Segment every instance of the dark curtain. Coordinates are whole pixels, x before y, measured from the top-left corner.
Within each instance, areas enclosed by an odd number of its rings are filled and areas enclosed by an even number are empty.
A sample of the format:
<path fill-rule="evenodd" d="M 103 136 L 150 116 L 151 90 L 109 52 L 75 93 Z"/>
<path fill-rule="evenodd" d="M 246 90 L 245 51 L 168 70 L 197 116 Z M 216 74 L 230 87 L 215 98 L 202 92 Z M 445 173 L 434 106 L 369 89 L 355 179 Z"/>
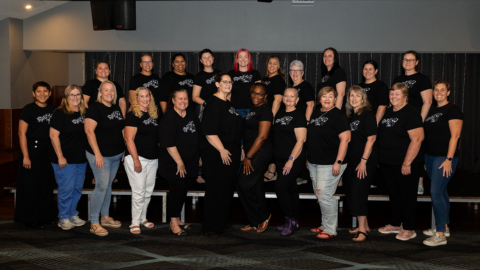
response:
<path fill-rule="evenodd" d="M 465 115 L 464 125 L 460 142 L 460 152 L 459 169 L 463 169 L 476 172 L 480 172 L 480 146 L 479 133 L 480 125 L 476 126 L 480 119 L 480 54 L 460 53 L 422 53 L 420 58 L 419 71 L 431 78 L 433 84 L 434 80 L 442 79 L 447 80 L 452 86 L 450 101 L 460 106 Z M 366 60 L 373 59 L 379 64 L 378 79 L 390 85 L 394 77 L 402 73 L 401 63 L 402 59 L 402 53 L 339 53 L 340 67 L 345 69 L 347 76 L 347 91 L 349 86 L 356 84 L 362 80 L 362 65 Z M 86 52 L 85 57 L 85 67 L 86 81 L 95 78 L 94 66 L 96 62 L 101 60 L 106 61 L 110 64 L 111 70 L 110 79 L 115 81 L 122 86 L 127 96 L 129 82 L 131 77 L 140 72 L 140 58 L 143 52 Z M 285 80 L 289 84 L 288 75 L 289 63 L 294 60 L 301 60 L 305 67 L 305 79 L 315 87 L 321 78 L 320 71 L 320 64 L 322 60 L 322 53 L 252 53 L 253 67 L 265 75 L 266 59 L 273 54 L 279 57 L 281 65 L 287 76 Z M 153 56 L 154 72 L 161 76 L 171 69 L 171 57 L 176 52 L 146 52 Z M 215 60 L 213 64 L 215 68 L 226 72 L 233 69 L 234 56 L 235 52 L 229 53 L 214 53 Z M 195 74 L 200 70 L 198 52 L 186 52 L 185 55 L 187 63 L 187 72 Z"/>

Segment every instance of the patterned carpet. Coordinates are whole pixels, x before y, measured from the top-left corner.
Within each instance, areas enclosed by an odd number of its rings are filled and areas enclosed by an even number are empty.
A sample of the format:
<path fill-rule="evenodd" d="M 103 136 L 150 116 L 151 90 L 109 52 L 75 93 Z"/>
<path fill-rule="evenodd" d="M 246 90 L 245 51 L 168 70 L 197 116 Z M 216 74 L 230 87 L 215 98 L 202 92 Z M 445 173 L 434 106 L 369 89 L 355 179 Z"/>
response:
<path fill-rule="evenodd" d="M 50 226 L 43 230 L 28 229 L 10 220 L 0 220 L 0 269 L 216 269 L 244 270 L 249 269 L 277 269 L 281 270 L 294 269 L 480 269 L 480 235 L 471 233 L 462 233 L 452 232 L 452 237 L 448 238 L 448 245 L 435 248 L 425 246 L 421 243 L 426 237 L 421 235 L 410 241 L 404 242 L 394 239 L 394 235 L 383 235 L 373 231 L 365 243 L 354 243 L 346 230 L 340 230 L 338 236 L 329 240 L 319 240 L 305 227 L 290 237 L 282 237 L 271 227 L 264 233 L 233 231 L 225 234 L 218 239 L 209 239 L 200 234 L 200 225 L 195 224 L 186 237 L 180 237 L 170 234 L 164 224 L 151 229 L 142 228 L 142 235 L 131 235 L 125 223 L 120 229 L 109 229 L 110 235 L 103 237 L 98 237 L 88 232 L 88 225 L 64 232 L 55 226 Z"/>

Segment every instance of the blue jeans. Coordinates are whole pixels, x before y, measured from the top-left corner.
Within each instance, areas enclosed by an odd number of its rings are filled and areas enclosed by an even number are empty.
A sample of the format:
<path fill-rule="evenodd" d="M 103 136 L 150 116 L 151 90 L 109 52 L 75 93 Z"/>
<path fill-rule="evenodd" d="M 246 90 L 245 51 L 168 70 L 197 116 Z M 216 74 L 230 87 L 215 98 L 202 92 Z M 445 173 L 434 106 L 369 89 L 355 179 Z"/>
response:
<path fill-rule="evenodd" d="M 52 163 L 53 168 L 56 181 L 58 185 L 58 196 L 57 201 L 59 213 L 58 216 L 59 219 L 66 219 L 79 214 L 76 209 L 79 201 L 81 197 L 85 176 L 87 163 L 75 164 L 67 164 L 64 168 L 60 169 L 58 164 Z"/>
<path fill-rule="evenodd" d="M 450 203 L 448 194 L 447 190 L 447 186 L 450 180 L 455 172 L 458 162 L 458 157 L 454 157 L 452 161 L 452 174 L 448 177 L 443 177 L 443 169 L 438 169 L 445 160 L 446 160 L 446 156 L 431 156 L 425 153 L 425 164 L 427 172 L 431 180 L 431 195 L 433 208 L 435 219 L 436 232 L 446 232 L 446 224 L 449 224 L 449 217 Z"/>
<path fill-rule="evenodd" d="M 241 115 L 244 120 L 245 118 L 250 111 L 252 109 L 246 108 L 248 109 L 236 109 L 237 112 Z"/>
<path fill-rule="evenodd" d="M 104 165 L 103 169 L 99 169 L 95 164 L 95 156 L 87 152 L 86 151 L 86 156 L 93 173 L 95 180 L 95 187 L 93 191 L 91 196 L 90 209 L 90 214 L 91 224 L 99 223 L 99 215 L 104 216 L 109 216 L 109 209 L 111 198 L 111 187 L 112 183 L 115 178 L 123 153 L 110 157 L 103 157 L 104 161 Z"/>

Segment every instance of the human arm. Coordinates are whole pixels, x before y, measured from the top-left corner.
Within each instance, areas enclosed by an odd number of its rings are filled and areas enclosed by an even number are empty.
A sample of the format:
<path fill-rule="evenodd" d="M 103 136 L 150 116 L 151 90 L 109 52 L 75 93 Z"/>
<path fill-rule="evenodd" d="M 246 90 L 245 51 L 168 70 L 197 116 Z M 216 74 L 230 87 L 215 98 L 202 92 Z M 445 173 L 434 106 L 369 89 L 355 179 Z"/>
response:
<path fill-rule="evenodd" d="M 246 155 L 246 157 L 250 157 L 248 158 L 244 158 L 243 161 L 243 173 L 247 174 L 247 175 L 251 173 L 249 172 L 254 170 L 254 169 L 251 165 L 251 161 L 249 158 L 253 157 L 262 146 L 267 138 L 268 138 L 269 132 L 271 126 L 271 122 L 269 121 L 262 121 L 260 122 L 259 123 L 259 131 L 258 135 L 253 144 Z"/>
<path fill-rule="evenodd" d="M 95 132 L 94 132 L 97 126 L 97 122 L 94 120 L 89 118 L 85 118 L 84 123 L 84 127 L 88 142 L 95 156 L 95 164 L 99 169 L 103 169 L 104 163 L 103 157 L 100 152 L 97 142 Z"/>
<path fill-rule="evenodd" d="M 28 129 L 28 123 L 22 120 L 19 120 L 19 129 L 18 136 L 19 134 L 20 147 L 22 152 L 23 158 L 23 167 L 26 169 L 31 169 L 31 161 L 29 157 L 28 147 L 26 134 Z"/>
<path fill-rule="evenodd" d="M 137 90 L 129 90 L 129 103 L 131 104 L 133 101 L 135 97 L 135 91 Z"/>
<path fill-rule="evenodd" d="M 231 160 L 232 161 L 230 157 L 232 155 L 231 154 L 228 150 L 224 148 L 223 144 L 218 136 L 219 135 L 206 135 L 207 140 L 214 148 L 218 150 L 221 156 L 224 165 L 230 165 Z"/>
<path fill-rule="evenodd" d="M 299 127 L 294 129 L 294 131 L 296 138 L 296 143 L 292 151 L 290 156 L 294 158 L 293 159 L 289 159 L 285 164 L 284 168 L 283 169 L 283 173 L 284 175 L 288 174 L 293 166 L 294 161 L 301 153 L 303 148 L 303 146 L 306 140 L 307 133 L 307 129 L 304 127 Z"/>
<path fill-rule="evenodd" d="M 424 137 L 424 132 L 423 127 L 412 129 L 407 131 L 410 138 L 410 143 L 404 160 L 402 166 L 402 173 L 403 175 L 407 175 L 411 174 L 411 164 L 417 155 L 420 149 L 422 141 L 423 141 Z"/>
<path fill-rule="evenodd" d="M 202 87 L 198 85 L 194 84 L 193 87 L 192 93 L 192 97 L 193 101 L 200 105 L 204 104 L 205 101 L 200 97 L 200 95 Z"/>
<path fill-rule="evenodd" d="M 348 146 L 349 141 L 350 143 L 351 137 L 351 130 L 347 130 L 339 134 L 340 143 L 336 159 L 336 161 L 341 160 L 339 161 L 343 161 L 347 152 Z M 342 165 L 336 162 L 335 162 L 332 167 L 332 175 L 334 176 L 338 176 L 340 172 L 341 166 Z"/>
<path fill-rule="evenodd" d="M 346 81 L 341 81 L 336 84 L 337 97 L 336 102 L 336 107 L 339 109 L 341 109 L 343 105 L 343 99 L 345 95 L 346 83 Z"/>
<path fill-rule="evenodd" d="M 423 104 L 421 110 L 422 121 L 424 121 L 426 118 L 430 109 L 431 105 L 432 105 L 433 93 L 432 89 L 429 89 L 425 90 L 420 93 L 423 101 Z"/>
<path fill-rule="evenodd" d="M 457 119 L 452 119 L 447 123 L 449 123 L 449 127 L 451 135 L 449 142 L 447 157 L 453 158 L 456 150 L 457 149 L 458 141 L 460 137 L 463 124 L 463 120 Z M 446 177 L 450 177 L 453 171 L 452 168 L 452 161 L 446 159 L 441 165 L 438 169 L 442 169 L 443 167 L 443 176 Z"/>
<path fill-rule="evenodd" d="M 123 97 L 119 99 L 119 106 L 121 110 L 123 117 L 125 120 L 126 112 L 126 101 L 124 97 Z"/>
<path fill-rule="evenodd" d="M 133 160 L 134 166 L 134 170 L 136 173 L 140 173 L 142 171 L 142 167 L 134 141 L 138 128 L 136 127 L 130 126 L 126 126 L 124 129 L 124 137 L 127 149 Z"/>
<path fill-rule="evenodd" d="M 59 169 L 61 169 L 68 165 L 67 161 L 63 155 L 63 152 L 61 148 L 61 143 L 59 138 L 60 132 L 54 128 L 52 127 L 50 127 L 49 135 L 52 143 L 53 148 L 57 156 L 58 160 Z"/>
<path fill-rule="evenodd" d="M 367 139 L 361 161 L 360 162 L 356 168 L 357 173 L 357 177 L 360 179 L 364 179 L 367 175 L 366 166 L 367 163 L 373 148 L 374 143 L 376 140 L 376 135 L 371 135 L 373 136 L 368 136 Z"/>
<path fill-rule="evenodd" d="M 177 170 L 176 175 L 180 174 L 180 177 L 184 179 L 187 173 L 185 167 L 185 166 L 181 157 L 176 146 L 172 146 L 174 147 L 168 147 L 167 150 L 170 155 L 177 165 Z"/>
<path fill-rule="evenodd" d="M 386 110 L 386 107 L 388 106 L 381 105 L 377 107 L 376 117 L 377 125 L 379 124 Z"/>
<path fill-rule="evenodd" d="M 83 95 L 85 107 L 88 109 L 89 107 L 88 103 L 89 105 L 89 102 L 90 96 L 85 94 Z"/>
<path fill-rule="evenodd" d="M 273 116 L 275 116 L 279 109 L 281 105 L 283 97 L 284 96 L 280 95 L 276 94 L 278 95 L 274 95 L 274 100 L 272 106 L 272 110 Z"/>

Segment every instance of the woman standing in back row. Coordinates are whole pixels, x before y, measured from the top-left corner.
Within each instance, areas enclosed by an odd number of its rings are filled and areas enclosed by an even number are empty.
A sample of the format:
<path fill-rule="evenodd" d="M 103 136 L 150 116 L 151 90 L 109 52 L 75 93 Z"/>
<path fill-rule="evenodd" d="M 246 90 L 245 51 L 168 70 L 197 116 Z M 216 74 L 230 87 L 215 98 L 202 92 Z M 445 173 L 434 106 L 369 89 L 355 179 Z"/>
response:
<path fill-rule="evenodd" d="M 320 90 L 325 87 L 328 86 L 332 87 L 337 93 L 336 103 L 335 105 L 338 109 L 342 109 L 344 103 L 344 99 L 346 88 L 346 80 L 347 78 L 344 69 L 340 67 L 339 62 L 339 58 L 337 50 L 331 47 L 324 50 L 322 59 L 321 68 L 321 74 L 322 78 L 320 83 L 317 86 L 317 97 Z"/>
<path fill-rule="evenodd" d="M 196 112 L 201 122 L 204 108 L 208 99 L 214 94 L 218 91 L 215 82 L 215 74 L 219 73 L 220 71 L 213 68 L 214 62 L 213 52 L 209 49 L 203 49 L 199 54 L 199 63 L 202 70 L 195 75 L 194 82 L 192 97 L 193 95 L 193 101 L 197 104 L 196 108 Z"/>
<path fill-rule="evenodd" d="M 283 93 L 286 87 L 284 76 L 285 76 L 283 69 L 280 65 L 280 59 L 276 56 L 271 56 L 267 61 L 266 70 L 266 74 L 262 80 L 265 84 L 267 89 L 268 100 L 267 104 L 271 109 L 274 116 L 275 116 L 281 106 L 283 97 Z"/>

